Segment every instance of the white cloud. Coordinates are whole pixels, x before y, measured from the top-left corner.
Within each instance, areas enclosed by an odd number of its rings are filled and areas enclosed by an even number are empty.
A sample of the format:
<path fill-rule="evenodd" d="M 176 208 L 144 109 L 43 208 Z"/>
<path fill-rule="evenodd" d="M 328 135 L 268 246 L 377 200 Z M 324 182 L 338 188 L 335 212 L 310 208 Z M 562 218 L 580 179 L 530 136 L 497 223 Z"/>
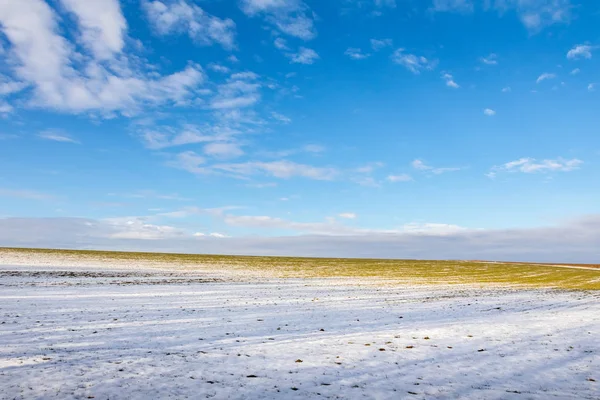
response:
<path fill-rule="evenodd" d="M 0 101 L 0 115 L 4 117 L 5 116 L 8 114 L 12 113 L 14 111 L 14 107 L 7 103 L 3 101 Z"/>
<path fill-rule="evenodd" d="M 151 190 L 142 190 L 133 192 L 121 194 L 111 193 L 107 194 L 110 196 L 117 196 L 126 198 L 147 199 L 169 200 L 178 201 L 190 201 L 190 198 L 183 197 L 176 193 L 161 193 Z"/>
<path fill-rule="evenodd" d="M 461 170 L 463 168 L 455 167 L 450 167 L 436 168 L 428 165 L 419 159 L 415 159 L 411 164 L 414 169 L 425 172 L 430 172 L 437 175 L 447 172 L 452 172 Z"/>
<path fill-rule="evenodd" d="M 197 43 L 203 45 L 211 45 L 214 43 L 218 43 L 226 49 L 231 49 L 235 47 L 235 23 L 230 19 L 222 19 L 207 13 L 197 5 L 188 3 L 186 0 L 177 0 L 170 3 L 165 3 L 158 0 L 152 1 L 144 1 L 143 6 L 150 21 L 158 34 L 163 35 L 167 35 L 176 33 L 183 34 L 187 34 Z"/>
<path fill-rule="evenodd" d="M 401 174 L 397 175 L 391 175 L 387 176 L 386 180 L 387 180 L 390 182 L 408 182 L 413 180 L 411 176 L 407 174 Z"/>
<path fill-rule="evenodd" d="M 227 236 L 227 235 L 215 232 L 207 234 L 199 232 L 197 232 L 193 234 L 193 236 L 198 238 L 203 237 L 222 238 L 227 238 L 230 236 Z"/>
<path fill-rule="evenodd" d="M 356 176 L 352 178 L 351 177 L 351 181 L 358 184 L 358 185 L 368 187 L 381 187 L 381 184 L 374 178 L 370 176 Z"/>
<path fill-rule="evenodd" d="M 217 125 L 214 126 L 200 127 L 190 124 L 185 124 L 182 128 L 178 129 L 168 126 L 163 127 L 159 126 L 154 126 L 150 128 L 143 128 L 140 133 L 140 137 L 146 148 L 157 150 L 166 148 L 191 144 L 224 141 L 231 140 L 239 131 Z"/>
<path fill-rule="evenodd" d="M 283 38 L 279 37 L 274 40 L 274 45 L 277 49 L 282 50 L 289 50 L 289 48 L 287 44 L 287 41 Z"/>
<path fill-rule="evenodd" d="M 227 235 L 215 232 L 211 233 L 210 232 L 209 236 L 215 238 L 225 238 L 229 237 Z"/>
<path fill-rule="evenodd" d="M 589 215 L 550 226 L 522 229 L 504 229 L 484 230 L 460 229 L 450 232 L 437 224 L 406 224 L 407 229 L 392 232 L 367 230 L 352 233 L 322 235 L 315 231 L 310 235 L 300 235 L 272 237 L 259 236 L 222 239 L 189 235 L 181 237 L 173 236 L 155 240 L 115 239 L 111 235 L 123 229 L 123 224 L 111 225 L 101 220 L 77 218 L 0 218 L 0 241 L 4 246 L 27 247 L 122 250 L 133 251 L 165 251 L 183 253 L 194 253 L 339 257 L 439 259 L 477 259 L 572 263 L 597 262 L 600 237 L 600 215 Z"/>
<path fill-rule="evenodd" d="M 292 122 L 292 120 L 288 117 L 282 114 L 276 112 L 272 112 L 271 114 L 272 118 L 284 124 L 288 124 Z"/>
<path fill-rule="evenodd" d="M 230 72 L 230 68 L 219 64 L 212 63 L 208 65 L 208 68 L 216 72 L 224 73 L 228 73 Z"/>
<path fill-rule="evenodd" d="M 308 6 L 300 0 L 241 0 L 241 8 L 244 13 L 250 16 L 263 15 L 266 21 L 272 25 L 282 33 L 305 40 L 310 40 L 317 36 L 316 30 L 314 26 L 314 15 Z"/>
<path fill-rule="evenodd" d="M 384 163 L 380 162 L 373 162 L 354 169 L 354 171 L 355 171 L 359 173 L 371 173 L 377 169 L 384 167 Z"/>
<path fill-rule="evenodd" d="M 495 0 L 488 3 L 489 9 L 493 9 L 503 14 L 514 9 L 525 27 L 530 31 L 535 33 L 548 26 L 559 24 L 569 23 L 571 19 L 571 11 L 574 7 L 570 0 Z"/>
<path fill-rule="evenodd" d="M 297 53 L 291 53 L 287 56 L 292 60 L 289 62 L 293 63 L 308 64 L 312 64 L 321 57 L 312 49 L 303 47 L 300 47 Z"/>
<path fill-rule="evenodd" d="M 297 163 L 287 160 L 265 161 L 250 161 L 238 163 L 216 163 L 208 164 L 206 158 L 192 151 L 187 151 L 178 154 L 169 164 L 170 166 L 188 171 L 189 172 L 202 175 L 211 174 L 220 174 L 240 179 L 247 179 L 253 176 L 262 175 L 285 179 L 296 177 L 300 177 L 317 180 L 331 180 L 337 176 L 338 172 L 336 169 L 328 167 L 318 167 L 310 165 Z"/>
<path fill-rule="evenodd" d="M 503 93 L 507 93 L 512 91 L 511 87 L 504 87 L 502 90 Z"/>
<path fill-rule="evenodd" d="M 80 144 L 80 142 L 72 138 L 68 135 L 58 131 L 48 130 L 38 133 L 38 137 L 47 140 L 66 143 Z"/>
<path fill-rule="evenodd" d="M 483 110 L 484 115 L 488 116 L 492 116 L 496 115 L 496 111 L 492 109 L 488 108 L 487 108 Z"/>
<path fill-rule="evenodd" d="M 568 51 L 567 56 L 568 59 L 577 59 L 581 58 L 590 59 L 592 58 L 592 51 L 596 49 L 596 47 L 595 46 L 587 45 L 577 45 L 572 48 L 572 49 Z"/>
<path fill-rule="evenodd" d="M 567 24 L 572 20 L 571 10 L 577 7 L 571 0 L 430 0 L 432 5 L 429 9 L 434 12 L 449 12 L 467 14 L 472 13 L 476 11 L 476 6 L 483 11 L 495 11 L 501 16 L 507 14 L 513 16 L 515 13 L 523 25 L 532 33 L 536 33 L 549 26 L 557 24 Z"/>
<path fill-rule="evenodd" d="M 127 27 L 127 23 L 121 11 L 120 5 L 118 0 L 60 0 L 66 9 L 76 16 L 79 28 L 81 32 L 80 40 L 85 46 L 91 50 L 97 59 L 108 59 L 121 52 L 125 46 L 125 42 L 124 38 Z"/>
<path fill-rule="evenodd" d="M 253 161 L 235 164 L 215 164 L 210 167 L 216 171 L 228 173 L 234 176 L 245 177 L 260 174 L 286 179 L 294 177 L 301 177 L 318 180 L 331 180 L 337 175 L 337 171 L 332 168 L 317 167 L 309 165 L 296 163 L 286 160 L 281 160 L 269 162 Z"/>
<path fill-rule="evenodd" d="M 460 86 L 455 82 L 453 77 L 451 74 L 447 73 L 443 73 L 442 75 L 442 79 L 445 81 L 447 86 L 453 88 L 460 88 Z"/>
<path fill-rule="evenodd" d="M 106 7 L 105 14 L 95 17 L 90 16 L 88 6 L 78 4 L 75 8 L 80 16 L 80 36 L 75 38 L 89 46 L 90 54 L 82 54 L 75 51 L 77 47 L 60 34 L 61 30 L 57 21 L 62 21 L 48 4 L 41 0 L 21 0 L 17 2 L 0 1 L 0 28 L 10 44 L 8 51 L 14 80 L 32 87 L 31 98 L 26 104 L 31 107 L 43 107 L 71 113 L 96 112 L 109 115 L 115 112 L 128 116 L 138 112 L 142 107 L 165 104 L 182 105 L 197 95 L 196 91 L 204 80 L 204 73 L 198 65 L 190 64 L 185 70 L 161 77 L 144 62 L 133 62 L 125 54 L 106 63 L 105 57 L 122 49 L 120 42 L 124 29 L 123 24 L 105 22 L 99 17 L 121 13 L 117 6 Z M 107 41 L 100 44 L 90 42 L 95 36 Z"/>
<path fill-rule="evenodd" d="M 0 75 L 0 96 L 6 96 L 14 94 L 19 92 L 26 88 L 28 85 L 22 82 L 14 81 L 4 76 Z"/>
<path fill-rule="evenodd" d="M 302 150 L 311 153 L 321 153 L 325 151 L 326 150 L 324 146 L 313 144 L 309 144 L 302 147 Z"/>
<path fill-rule="evenodd" d="M 243 71 L 245 72 L 241 72 L 235 73 L 230 76 L 230 80 L 257 80 L 259 77 L 259 75 L 253 72 L 249 71 Z"/>
<path fill-rule="evenodd" d="M 217 95 L 211 100 L 210 107 L 213 109 L 223 109 L 242 108 L 252 106 L 260 100 L 260 94 L 259 90 L 261 86 L 258 82 L 249 82 L 245 79 L 235 79 L 234 79 L 222 84 L 217 87 Z"/>
<path fill-rule="evenodd" d="M 355 213 L 342 213 L 338 214 L 338 217 L 345 219 L 355 219 L 357 218 L 357 214 Z"/>
<path fill-rule="evenodd" d="M 368 58 L 371 55 L 367 53 L 363 53 L 360 48 L 348 48 L 344 53 L 344 54 L 353 59 L 357 60 L 364 59 Z"/>
<path fill-rule="evenodd" d="M 550 73 L 543 73 L 537 78 L 536 83 L 538 83 L 538 84 L 546 80 L 554 79 L 556 78 L 556 74 Z"/>
<path fill-rule="evenodd" d="M 587 90 L 591 92 L 595 91 L 596 84 L 595 83 L 591 83 L 587 86 Z"/>
<path fill-rule="evenodd" d="M 309 144 L 300 147 L 281 150 L 271 151 L 264 151 L 260 153 L 261 155 L 272 158 L 281 158 L 288 157 L 295 154 L 303 153 L 307 153 L 318 154 L 324 152 L 325 148 L 322 146 L 314 144 Z"/>
<path fill-rule="evenodd" d="M 560 23 L 568 23 L 571 19 L 571 10 L 574 6 L 571 4 L 571 0 L 487 0 L 479 2 L 472 0 L 433 0 L 432 11 L 439 12 L 471 13 L 475 11 L 475 5 L 480 4 L 483 11 L 495 11 L 502 15 L 514 11 L 517 15 L 524 26 L 530 31 L 535 33 L 548 26 Z"/>
<path fill-rule="evenodd" d="M 536 173 L 555 172 L 567 172 L 579 169 L 584 162 L 578 159 L 574 159 L 568 160 L 560 158 L 552 160 L 553 159 L 547 159 L 539 161 L 533 158 L 523 158 L 498 166 L 492 167 L 493 178 L 495 177 L 495 173 L 503 171 L 510 172 Z"/>
<path fill-rule="evenodd" d="M 170 226 L 150 224 L 147 217 L 121 217 L 117 218 L 108 218 L 101 221 L 109 226 L 115 231 L 106 236 L 111 239 L 126 239 L 149 240 L 153 240 L 177 238 L 182 238 L 186 236 L 186 232 L 178 228 Z"/>
<path fill-rule="evenodd" d="M 205 145 L 203 150 L 206 155 L 219 158 L 233 158 L 238 157 L 244 154 L 244 152 L 237 143 L 223 143 L 216 142 Z"/>
<path fill-rule="evenodd" d="M 447 235 L 467 230 L 468 229 L 457 225 L 436 223 L 420 223 L 412 222 L 414 223 L 403 224 L 403 231 L 415 234 L 440 235 Z"/>
<path fill-rule="evenodd" d="M 391 57 L 393 62 L 403 66 L 413 73 L 418 74 L 424 70 L 432 70 L 436 67 L 437 63 L 435 60 L 431 61 L 424 57 L 411 54 L 405 53 L 405 49 L 401 48 L 395 50 Z"/>
<path fill-rule="evenodd" d="M 570 73 L 572 75 L 576 75 L 580 73 L 582 71 L 578 68 L 573 69 Z"/>
<path fill-rule="evenodd" d="M 206 174 L 210 173 L 210 169 L 202 165 L 206 164 L 206 158 L 201 156 L 196 153 L 192 151 L 186 151 L 180 153 L 176 155 L 175 160 L 170 163 L 169 165 L 176 168 L 182 169 L 191 173 L 198 174 Z"/>
<path fill-rule="evenodd" d="M 497 55 L 493 53 L 492 53 L 486 57 L 481 57 L 480 60 L 483 63 L 489 65 L 497 65 L 498 63 L 497 59 Z"/>
<path fill-rule="evenodd" d="M 223 220 L 227 225 L 239 227 L 265 229 L 276 229 L 292 231 L 302 234 L 310 233 L 329 236 L 336 235 L 350 235 L 376 233 L 392 233 L 398 231 L 388 230 L 374 230 L 350 227 L 337 222 L 335 218 L 325 218 L 325 222 L 299 222 L 268 216 L 240 216 L 227 214 L 223 216 Z M 357 218 L 354 213 L 345 213 L 338 215 L 340 218 L 349 219 Z"/>
<path fill-rule="evenodd" d="M 387 47 L 392 47 L 393 43 L 392 39 L 386 38 L 388 39 L 371 39 L 370 41 L 371 47 L 374 51 L 378 51 L 383 49 Z"/>

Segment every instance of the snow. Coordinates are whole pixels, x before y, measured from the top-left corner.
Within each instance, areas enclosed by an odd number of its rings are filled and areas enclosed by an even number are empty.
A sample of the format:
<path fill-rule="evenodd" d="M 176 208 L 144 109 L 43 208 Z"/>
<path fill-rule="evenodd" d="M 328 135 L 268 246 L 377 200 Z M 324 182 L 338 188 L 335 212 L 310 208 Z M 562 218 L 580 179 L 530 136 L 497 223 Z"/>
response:
<path fill-rule="evenodd" d="M 391 285 L 379 280 L 303 279 L 265 279 L 244 281 L 214 274 L 208 277 L 153 271 L 124 271 L 92 269 L 0 266 L 0 399 L 146 399 L 150 398 L 281 399 L 404 399 L 600 399 L 600 293 L 443 286 Z"/>

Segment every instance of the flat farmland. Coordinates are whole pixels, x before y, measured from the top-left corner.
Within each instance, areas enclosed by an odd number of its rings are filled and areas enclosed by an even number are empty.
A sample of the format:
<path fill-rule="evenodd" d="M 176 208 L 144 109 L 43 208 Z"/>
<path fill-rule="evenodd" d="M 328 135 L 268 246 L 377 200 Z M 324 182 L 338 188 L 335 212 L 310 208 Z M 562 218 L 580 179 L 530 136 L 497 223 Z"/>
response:
<path fill-rule="evenodd" d="M 600 345 L 597 338 L 600 333 L 600 271 L 594 268 L 468 261 L 361 260 L 214 256 L 0 249 L 0 399 L 136 399 L 159 398 L 272 399 L 577 399 L 600 399 Z"/>

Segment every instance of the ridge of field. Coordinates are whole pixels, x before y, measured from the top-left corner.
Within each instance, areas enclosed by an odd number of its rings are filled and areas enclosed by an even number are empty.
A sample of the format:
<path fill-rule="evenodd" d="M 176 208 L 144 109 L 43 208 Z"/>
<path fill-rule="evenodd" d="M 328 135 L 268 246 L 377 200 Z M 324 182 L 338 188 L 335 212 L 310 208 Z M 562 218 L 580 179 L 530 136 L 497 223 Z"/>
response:
<path fill-rule="evenodd" d="M 577 264 L 577 268 L 568 268 L 576 265 L 454 260 L 400 260 L 378 259 L 238 256 L 160 253 L 121 252 L 86 250 L 29 249 L 21 248 L 0 248 L 0 265 L 15 265 L 45 266 L 54 268 L 89 267 L 164 270 L 185 273 L 219 273 L 226 276 L 246 278 L 349 278 L 370 280 L 381 279 L 389 283 L 408 284 L 456 284 L 480 286 L 494 286 L 580 290 L 600 290 L 600 268 L 596 265 Z"/>

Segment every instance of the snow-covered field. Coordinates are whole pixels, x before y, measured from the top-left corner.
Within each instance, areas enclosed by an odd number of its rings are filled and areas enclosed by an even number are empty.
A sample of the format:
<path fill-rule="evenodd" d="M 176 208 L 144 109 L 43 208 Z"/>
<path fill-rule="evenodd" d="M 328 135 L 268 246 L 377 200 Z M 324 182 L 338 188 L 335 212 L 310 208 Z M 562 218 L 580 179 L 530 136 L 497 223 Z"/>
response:
<path fill-rule="evenodd" d="M 432 286 L 388 285 L 377 280 L 303 279 L 278 280 L 263 278 L 246 280 L 213 274 L 194 275 L 152 271 L 2 266 L 0 272 L 0 399 L 151 399 L 155 398 L 276 399 L 312 398 L 353 399 L 600 399 L 600 293 L 501 289 L 479 289 L 462 286 Z"/>

